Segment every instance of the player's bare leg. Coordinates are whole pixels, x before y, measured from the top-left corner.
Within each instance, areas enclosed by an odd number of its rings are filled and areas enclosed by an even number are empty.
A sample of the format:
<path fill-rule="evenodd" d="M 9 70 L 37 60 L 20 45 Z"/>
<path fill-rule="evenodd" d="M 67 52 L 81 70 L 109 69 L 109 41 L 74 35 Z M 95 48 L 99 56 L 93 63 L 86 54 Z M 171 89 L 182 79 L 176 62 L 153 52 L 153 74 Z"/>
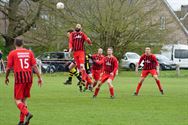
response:
<path fill-rule="evenodd" d="M 162 95 L 164 94 L 160 81 L 158 77 L 158 75 L 153 75 L 153 77 L 155 80 L 157 84 L 158 88 Z"/>
<path fill-rule="evenodd" d="M 109 88 L 110 95 L 113 100 L 114 97 L 114 86 L 112 85 L 112 81 L 113 80 L 109 79 L 107 81 Z"/>
<path fill-rule="evenodd" d="M 137 86 L 136 91 L 134 94 L 136 97 L 138 95 L 141 87 L 145 79 L 145 77 L 141 77 Z"/>

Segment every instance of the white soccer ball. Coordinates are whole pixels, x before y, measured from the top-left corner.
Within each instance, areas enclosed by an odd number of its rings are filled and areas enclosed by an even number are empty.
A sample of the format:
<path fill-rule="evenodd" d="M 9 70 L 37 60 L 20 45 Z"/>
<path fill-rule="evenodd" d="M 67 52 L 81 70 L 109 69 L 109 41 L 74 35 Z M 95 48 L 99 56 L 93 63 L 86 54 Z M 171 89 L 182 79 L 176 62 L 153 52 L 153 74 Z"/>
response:
<path fill-rule="evenodd" d="M 64 3 L 60 2 L 59 1 L 56 5 L 56 8 L 59 9 L 64 9 L 65 5 L 64 7 Z"/>

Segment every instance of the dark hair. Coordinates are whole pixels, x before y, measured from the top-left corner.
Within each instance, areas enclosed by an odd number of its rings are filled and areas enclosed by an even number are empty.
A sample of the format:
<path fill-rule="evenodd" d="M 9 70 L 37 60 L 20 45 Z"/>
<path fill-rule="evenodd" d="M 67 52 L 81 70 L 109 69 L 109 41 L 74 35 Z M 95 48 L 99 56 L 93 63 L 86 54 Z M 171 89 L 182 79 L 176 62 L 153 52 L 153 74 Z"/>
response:
<path fill-rule="evenodd" d="M 73 29 L 69 29 L 68 31 L 67 29 L 67 33 L 71 33 L 75 31 Z"/>
<path fill-rule="evenodd" d="M 20 47 L 24 45 L 24 41 L 21 39 L 15 39 L 14 42 L 15 46 Z"/>

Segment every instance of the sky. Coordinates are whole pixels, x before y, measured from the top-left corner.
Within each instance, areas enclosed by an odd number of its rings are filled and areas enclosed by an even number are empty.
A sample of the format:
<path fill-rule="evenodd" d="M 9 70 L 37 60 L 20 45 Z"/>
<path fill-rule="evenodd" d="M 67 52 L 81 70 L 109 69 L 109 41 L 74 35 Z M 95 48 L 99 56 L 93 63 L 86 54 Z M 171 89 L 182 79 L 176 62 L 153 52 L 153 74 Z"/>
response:
<path fill-rule="evenodd" d="M 174 11 L 181 10 L 181 5 L 188 5 L 188 0 L 167 0 L 170 5 L 173 9 Z"/>

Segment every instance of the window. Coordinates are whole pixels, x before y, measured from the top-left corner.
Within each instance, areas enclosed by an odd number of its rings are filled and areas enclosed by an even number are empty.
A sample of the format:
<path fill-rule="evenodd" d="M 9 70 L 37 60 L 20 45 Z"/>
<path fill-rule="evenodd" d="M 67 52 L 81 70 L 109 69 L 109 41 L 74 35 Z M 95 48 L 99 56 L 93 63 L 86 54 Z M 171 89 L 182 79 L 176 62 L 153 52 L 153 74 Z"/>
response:
<path fill-rule="evenodd" d="M 162 30 L 166 29 L 166 17 L 165 16 L 161 16 L 160 19 L 160 29 Z"/>
<path fill-rule="evenodd" d="M 182 49 L 175 49 L 175 58 L 183 59 L 188 58 L 188 50 Z"/>

